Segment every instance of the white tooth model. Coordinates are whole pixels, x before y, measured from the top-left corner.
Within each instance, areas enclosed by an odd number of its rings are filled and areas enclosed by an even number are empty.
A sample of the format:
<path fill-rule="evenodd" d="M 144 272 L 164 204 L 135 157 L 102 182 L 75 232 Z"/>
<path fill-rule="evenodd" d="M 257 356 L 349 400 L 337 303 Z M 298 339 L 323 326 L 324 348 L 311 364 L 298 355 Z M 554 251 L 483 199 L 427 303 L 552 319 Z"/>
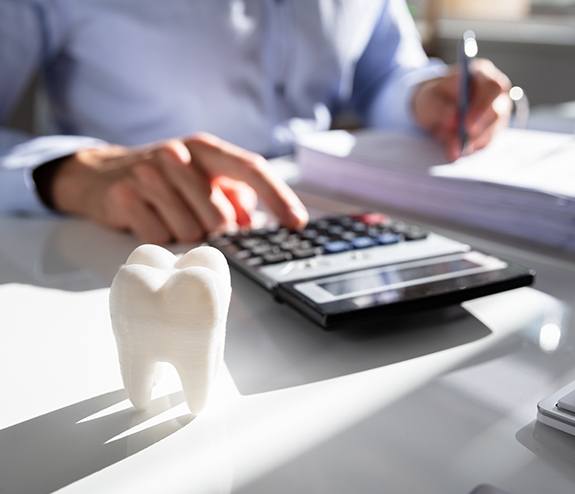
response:
<path fill-rule="evenodd" d="M 227 316 L 231 295 L 230 274 L 227 262 L 222 253 L 211 247 L 203 246 L 191 250 L 179 258 L 164 248 L 154 245 L 142 245 L 133 251 L 114 278 L 110 292 L 110 310 L 112 325 L 116 339 L 123 381 L 130 400 L 136 408 L 144 408 L 149 404 L 154 380 L 154 373 L 157 362 L 168 362 L 175 367 L 180 377 L 188 406 L 192 414 L 198 414 L 206 404 L 209 390 L 223 359 Z"/>

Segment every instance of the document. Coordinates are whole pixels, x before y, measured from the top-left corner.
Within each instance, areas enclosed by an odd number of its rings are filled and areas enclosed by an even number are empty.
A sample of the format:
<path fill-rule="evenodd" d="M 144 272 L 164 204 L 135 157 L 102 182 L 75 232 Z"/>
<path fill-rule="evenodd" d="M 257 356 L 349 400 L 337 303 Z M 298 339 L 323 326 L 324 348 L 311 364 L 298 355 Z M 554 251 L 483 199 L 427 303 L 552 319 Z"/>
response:
<path fill-rule="evenodd" d="M 441 145 L 428 137 L 373 131 L 364 131 L 354 134 L 343 131 L 330 131 L 307 136 L 298 143 L 297 158 L 304 183 L 346 195 L 359 197 L 394 207 L 454 221 L 458 223 L 504 233 L 541 243 L 575 250 L 575 139 L 573 135 L 510 129 L 501 133 L 486 149 L 447 164 Z"/>
<path fill-rule="evenodd" d="M 454 163 L 434 167 L 431 173 L 438 176 L 486 182 L 548 193 L 560 196 L 575 197 L 575 135 L 515 130 L 508 130 L 497 137 L 492 144 L 485 149 L 463 158 Z"/>

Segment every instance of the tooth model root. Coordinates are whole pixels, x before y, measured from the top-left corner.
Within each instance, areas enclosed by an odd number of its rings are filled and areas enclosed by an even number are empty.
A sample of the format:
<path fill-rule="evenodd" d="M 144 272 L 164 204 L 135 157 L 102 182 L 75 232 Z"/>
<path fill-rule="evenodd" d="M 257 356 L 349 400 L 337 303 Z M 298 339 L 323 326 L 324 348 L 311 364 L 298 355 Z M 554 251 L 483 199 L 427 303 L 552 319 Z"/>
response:
<path fill-rule="evenodd" d="M 191 373 L 186 371 L 186 365 L 175 366 L 180 376 L 184 393 L 190 412 L 196 414 L 200 412 L 206 402 L 209 386 L 211 379 L 206 364 L 202 371 Z M 204 383 L 208 383 L 207 387 Z"/>
<path fill-rule="evenodd" d="M 151 245 L 142 245 L 133 252 L 114 278 L 110 292 L 110 310 L 112 325 L 116 339 L 123 382 L 130 400 L 136 408 L 146 408 L 149 404 L 156 375 L 156 362 L 168 362 L 175 367 L 179 375 L 188 407 L 193 414 L 198 414 L 204 407 L 207 401 L 210 387 L 222 362 L 227 315 L 231 293 L 229 268 L 223 254 L 210 247 L 200 247 L 192 250 L 179 259 L 165 249 Z"/>
<path fill-rule="evenodd" d="M 130 400 L 135 407 L 139 409 L 144 409 L 149 405 L 151 398 L 151 394 L 154 383 L 154 375 L 156 363 L 144 361 L 140 359 L 120 358 L 120 365 L 123 381 Z"/>

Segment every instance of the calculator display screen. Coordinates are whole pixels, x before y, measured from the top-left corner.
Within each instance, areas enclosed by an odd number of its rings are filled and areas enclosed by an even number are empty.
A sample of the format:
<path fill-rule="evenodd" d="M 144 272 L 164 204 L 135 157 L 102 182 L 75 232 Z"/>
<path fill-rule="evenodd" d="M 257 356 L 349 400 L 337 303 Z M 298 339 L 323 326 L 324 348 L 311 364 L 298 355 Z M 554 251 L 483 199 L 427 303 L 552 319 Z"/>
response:
<path fill-rule="evenodd" d="M 323 289 L 335 296 L 339 296 L 344 295 L 381 288 L 399 283 L 403 283 L 424 278 L 431 278 L 438 276 L 459 272 L 479 267 L 480 265 L 467 259 L 457 259 L 448 261 L 424 265 L 402 268 L 386 268 L 367 274 L 363 273 L 360 275 L 352 272 L 349 276 L 317 284 Z"/>

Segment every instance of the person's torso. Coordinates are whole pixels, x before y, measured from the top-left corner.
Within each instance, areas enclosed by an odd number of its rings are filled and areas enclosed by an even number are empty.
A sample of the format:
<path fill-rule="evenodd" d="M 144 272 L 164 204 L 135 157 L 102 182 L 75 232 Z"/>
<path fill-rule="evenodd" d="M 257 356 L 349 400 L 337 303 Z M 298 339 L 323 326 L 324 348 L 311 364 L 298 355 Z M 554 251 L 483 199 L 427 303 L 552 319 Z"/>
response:
<path fill-rule="evenodd" d="M 53 0 L 63 14 L 59 21 L 63 30 L 62 43 L 46 70 L 46 82 L 58 125 L 63 132 L 91 136 L 122 144 L 133 145 L 205 131 L 265 154 L 275 154 L 287 151 L 296 133 L 329 128 L 332 108 L 350 95 L 355 63 L 365 48 L 381 9 L 381 1 L 349 0 L 171 0 L 164 2 L 147 0 Z"/>

